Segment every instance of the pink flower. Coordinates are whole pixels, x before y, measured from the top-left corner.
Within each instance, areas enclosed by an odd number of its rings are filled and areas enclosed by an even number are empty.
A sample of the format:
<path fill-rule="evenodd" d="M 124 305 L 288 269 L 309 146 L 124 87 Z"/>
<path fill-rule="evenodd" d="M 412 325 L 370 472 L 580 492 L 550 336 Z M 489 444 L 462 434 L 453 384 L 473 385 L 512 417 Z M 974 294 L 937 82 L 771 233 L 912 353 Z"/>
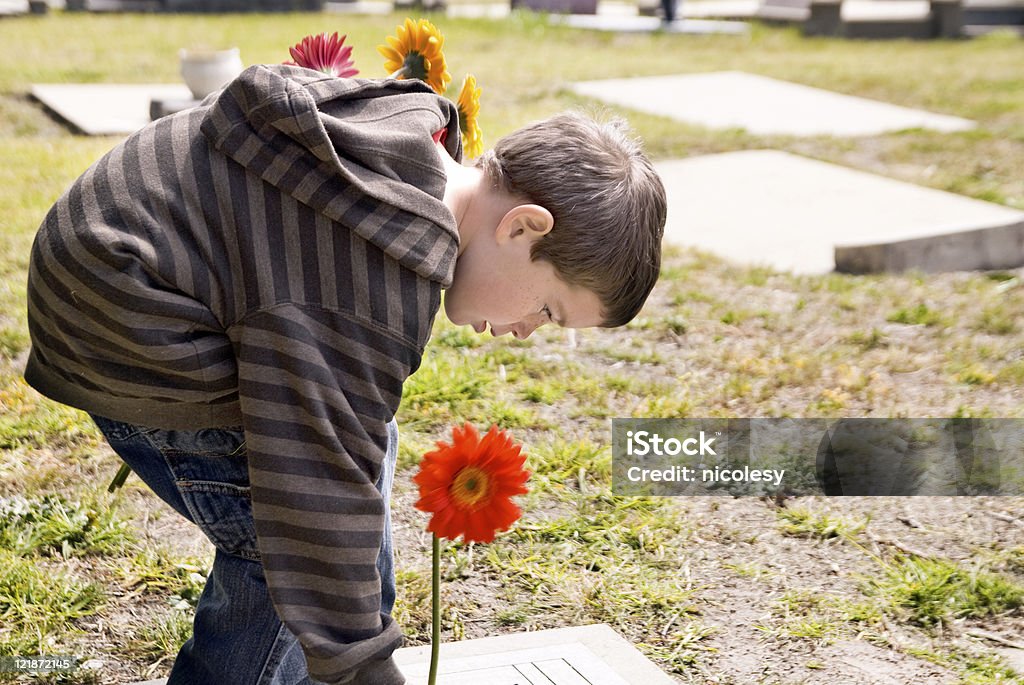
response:
<path fill-rule="evenodd" d="M 326 32 L 321 34 L 306 36 L 298 44 L 288 49 L 295 62 L 284 62 L 290 64 L 320 71 L 338 77 L 351 77 L 358 74 L 351 59 L 352 47 L 343 47 L 347 35 L 339 38 L 337 32 L 330 36 Z"/>

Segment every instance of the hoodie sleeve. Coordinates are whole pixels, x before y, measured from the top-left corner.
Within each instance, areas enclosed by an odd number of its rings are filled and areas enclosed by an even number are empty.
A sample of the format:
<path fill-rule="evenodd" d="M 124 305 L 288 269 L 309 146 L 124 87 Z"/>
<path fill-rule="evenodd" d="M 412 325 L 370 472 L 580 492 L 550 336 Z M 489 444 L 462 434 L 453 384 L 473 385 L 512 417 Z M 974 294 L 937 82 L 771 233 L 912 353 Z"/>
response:
<path fill-rule="evenodd" d="M 384 503 L 375 486 L 386 450 L 386 425 L 400 399 L 402 382 L 419 359 L 417 351 L 373 323 L 343 313 L 293 305 L 281 305 L 250 315 L 231 331 L 238 349 L 239 394 L 249 460 L 253 512 L 266 580 L 277 614 L 302 644 L 311 676 L 323 682 L 397 685 L 406 682 L 389 656 L 402 640 L 401 631 L 389 616 L 380 613 L 381 586 L 376 564 L 384 529 Z"/>
<path fill-rule="evenodd" d="M 442 200 L 446 176 L 430 134 L 440 125 L 451 125 L 451 108 L 422 86 L 335 78 L 300 68 L 254 66 L 244 72 L 210 106 L 200 128 L 229 180 L 229 193 L 217 196 L 231 224 L 225 241 L 229 267 L 222 279 L 232 283 L 228 331 L 237 364 L 239 411 L 246 436 L 254 520 L 269 593 L 278 615 L 301 643 L 312 677 L 330 684 L 399 685 L 405 681 L 390 657 L 403 638 L 398 625 L 380 612 L 381 588 L 376 562 L 384 531 L 385 504 L 375 486 L 386 450 L 386 425 L 400 405 L 403 381 L 418 367 L 444 287 L 453 272 L 458 239 L 454 219 Z"/>

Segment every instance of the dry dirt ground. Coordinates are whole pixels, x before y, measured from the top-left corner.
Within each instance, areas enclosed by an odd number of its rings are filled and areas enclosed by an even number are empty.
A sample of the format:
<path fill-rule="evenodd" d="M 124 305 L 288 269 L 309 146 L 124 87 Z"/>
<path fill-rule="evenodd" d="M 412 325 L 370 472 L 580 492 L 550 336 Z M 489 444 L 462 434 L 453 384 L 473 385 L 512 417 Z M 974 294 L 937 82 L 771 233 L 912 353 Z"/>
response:
<path fill-rule="evenodd" d="M 913 654 L 926 646 L 920 633 L 887 619 L 878 631 L 828 633 L 821 639 L 789 636 L 771 631 L 786 622 L 779 609 L 779 600 L 788 595 L 805 602 L 841 598 L 854 602 L 866 599 L 859 588 L 879 568 L 868 553 L 885 554 L 896 549 L 968 563 L 984 550 L 1012 548 L 1024 544 L 1024 498 L 995 497 L 835 498 L 803 498 L 783 501 L 783 506 L 833 512 L 855 522 L 870 517 L 863 549 L 838 538 L 819 540 L 783 535 L 777 528 L 776 502 L 757 497 L 679 499 L 678 514 L 694 524 L 685 557 L 678 559 L 679 576 L 698 590 L 691 606 L 681 607 L 684 622 L 695 617 L 714 632 L 702 640 L 690 672 L 673 675 L 679 683 L 747 684 L 752 683 L 855 685 L 950 685 L 962 682 L 956 672 Z M 566 614 L 536 615 L 517 627 L 504 625 L 496 617 L 501 610 L 511 608 L 500 592 L 502 580 L 489 570 L 469 568 L 455 587 L 445 587 L 444 601 L 461 608 L 464 640 L 518 631 L 575 625 Z M 969 650 L 992 649 L 1024 673 L 1024 615 L 959 621 L 943 630 L 942 640 Z M 429 572 L 430 538 L 423 531 L 423 514 L 412 507 L 416 497 L 409 469 L 398 473 L 393 496 L 393 523 L 398 571 Z M 202 555 L 208 546 L 199 533 L 153 497 L 139 493 L 140 509 L 161 512 L 145 519 L 145 534 L 172 544 L 181 555 Z M 106 647 L 113 647 L 118 638 L 117 624 L 145 612 L 128 609 L 112 617 Z M 134 668 L 107 670 L 110 683 L 132 683 Z M 153 673 L 160 674 L 167 664 L 150 664 Z M 616 627 L 629 639 L 631 628 Z"/>
<path fill-rule="evenodd" d="M 595 607 L 573 602 L 575 587 L 546 587 L 547 603 L 521 593 L 512 573 L 486 560 L 486 546 L 466 555 L 457 570 L 447 558 L 444 596 L 446 641 L 603 621 L 608 622 L 680 683 L 825 685 L 966 683 L 972 685 L 1024 682 L 963 665 L 998 654 L 1024 674 L 1024 610 L 976 619 L 957 619 L 930 629 L 912 625 L 866 589 L 899 554 L 949 560 L 968 570 L 985 567 L 1024 586 L 1024 497 L 794 498 L 778 501 L 755 498 L 672 498 L 666 509 L 678 526 L 662 541 L 667 554 L 659 568 L 670 568 L 686 601 L 646 613 L 623 606 Z M 857 415 L 951 416 L 962 408 L 985 415 L 1015 416 L 1021 413 L 1019 316 L 1024 296 L 1024 269 L 993 279 L 967 274 L 853 280 L 841 276 L 818 281 L 740 270 L 702 256 L 674 255 L 645 315 L 625 329 L 582 335 L 571 350 L 564 336 L 543 329 L 527 351 L 538 366 L 508 367 L 509 383 L 487 385 L 482 400 L 529 408 L 535 417 L 516 433 L 527 446 L 550 439 L 553 425 L 564 440 L 606 444 L 608 416 Z M 92 565 L 87 574 L 110 590 L 104 612 L 79 623 L 84 632 L 73 652 L 103 661 L 98 683 L 127 683 L 165 675 L 174 653 L 140 655 L 132 651 L 141 633 L 170 611 L 165 592 L 140 593 L 107 566 L 120 560 L 87 557 L 58 563 Z M 413 645 L 429 636 L 424 610 L 430 546 L 423 514 L 415 509 L 411 467 L 397 473 L 392 507 L 403 626 Z M 211 549 L 200 534 L 131 478 L 123 491 L 142 541 L 171 548 L 173 558 L 194 558 L 208 569 Z M 74 482 L 108 482 L 117 460 L 106 448 L 89 449 L 69 477 L 60 465 L 66 455 L 31 449 L 9 459 L 55 479 L 38 490 L 75 490 Z M 779 526 L 785 512 L 803 508 L 865 527 L 849 535 L 827 538 L 786 534 Z M 525 525 L 572 515 L 566 499 L 552 497 L 525 511 Z M 905 324 L 891 321 L 893 311 L 917 302 L 945 318 L 937 323 Z M 498 347 L 520 354 L 523 344 L 489 340 L 477 348 L 443 348 L 465 360 L 484 358 Z M 558 400 L 526 402 L 521 395 L 528 384 L 564 389 Z M 602 582 L 601 573 L 578 568 L 561 582 L 582 587 Z M 440 436 L 445 429 L 430 427 L 424 434 L 404 431 L 402 440 L 419 448 L 427 435 Z M 565 489 L 578 492 L 580 484 L 569 480 Z M 601 497 L 588 510 L 600 512 Z M 980 319 L 979 308 L 995 313 Z"/>

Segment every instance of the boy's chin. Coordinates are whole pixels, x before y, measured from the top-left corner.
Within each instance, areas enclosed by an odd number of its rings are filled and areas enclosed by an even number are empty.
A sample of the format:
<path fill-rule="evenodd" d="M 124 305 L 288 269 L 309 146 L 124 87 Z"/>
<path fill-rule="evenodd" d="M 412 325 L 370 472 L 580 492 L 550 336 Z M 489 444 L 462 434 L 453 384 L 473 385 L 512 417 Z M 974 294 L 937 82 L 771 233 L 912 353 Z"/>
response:
<path fill-rule="evenodd" d="M 444 307 L 444 312 L 447 319 L 453 324 L 457 326 L 467 325 L 468 321 L 464 320 L 464 317 L 460 316 L 457 312 L 453 314 L 451 311 Z"/>
<path fill-rule="evenodd" d="M 453 314 L 446 309 L 445 312 L 446 318 L 453 324 L 457 326 L 469 326 L 473 328 L 475 332 L 480 333 L 486 332 L 487 326 L 487 322 L 483 320 L 474 321 L 469 318 L 471 317 L 462 316 L 457 313 Z"/>

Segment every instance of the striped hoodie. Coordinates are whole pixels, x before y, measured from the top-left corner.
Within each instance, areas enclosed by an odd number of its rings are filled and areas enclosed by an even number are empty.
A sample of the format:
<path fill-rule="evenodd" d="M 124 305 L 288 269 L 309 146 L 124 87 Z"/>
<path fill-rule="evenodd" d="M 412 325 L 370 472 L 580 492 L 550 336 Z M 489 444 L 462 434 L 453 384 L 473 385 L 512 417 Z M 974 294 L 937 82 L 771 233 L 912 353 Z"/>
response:
<path fill-rule="evenodd" d="M 444 288 L 451 283 L 458 243 L 454 217 L 442 202 L 446 179 L 432 134 L 446 128 L 446 148 L 457 161 L 462 153 L 455 106 L 418 81 L 339 79 L 296 67 L 255 65 L 198 107 L 154 122 L 122 143 L 87 170 L 49 211 L 33 244 L 28 285 L 28 309 L 32 348 L 25 375 L 31 386 L 57 401 L 123 422 L 168 429 L 244 426 L 249 463 L 252 503 L 263 567 L 277 613 L 303 645 L 311 676 L 328 683 L 404 683 L 390 656 L 402 640 L 400 628 L 380 611 L 380 581 L 375 564 L 383 533 L 384 505 L 375 485 L 386 449 L 386 425 L 399 405 L 404 380 L 418 367 Z"/>

